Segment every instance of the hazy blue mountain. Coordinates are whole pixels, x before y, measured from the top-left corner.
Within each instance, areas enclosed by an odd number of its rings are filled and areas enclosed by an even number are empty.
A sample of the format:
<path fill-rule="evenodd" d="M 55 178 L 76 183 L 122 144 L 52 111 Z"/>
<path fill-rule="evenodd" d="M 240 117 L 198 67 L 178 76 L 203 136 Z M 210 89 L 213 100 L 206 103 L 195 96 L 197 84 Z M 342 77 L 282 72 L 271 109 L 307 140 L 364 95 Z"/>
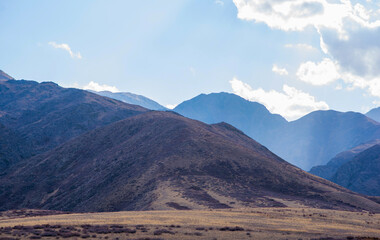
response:
<path fill-rule="evenodd" d="M 258 103 L 248 101 L 236 95 L 227 93 L 214 93 L 209 95 L 202 94 L 194 98 L 184 102 L 177 106 L 174 110 L 182 115 L 208 123 L 226 122 L 238 128 L 254 139 L 269 148 L 273 152 L 289 162 L 305 170 L 309 170 L 313 166 L 326 164 L 329 160 L 337 154 L 353 147 L 371 140 L 380 138 L 380 123 L 368 118 L 363 114 L 351 112 L 344 113 L 335 111 L 315 111 L 295 121 L 288 122 L 279 115 L 272 114 L 262 105 Z"/>
<path fill-rule="evenodd" d="M 376 108 L 375 108 L 371 110 L 365 114 L 367 117 L 371 118 L 376 121 L 379 122 L 380 122 L 380 107 Z"/>
<path fill-rule="evenodd" d="M 1 70 L 0 71 L 0 80 L 10 80 L 14 78 L 10 76 Z"/>
<path fill-rule="evenodd" d="M 228 123 L 236 127 L 252 138 L 264 145 L 269 147 L 276 130 L 276 129 L 284 127 L 288 122 L 281 116 L 277 114 L 271 114 L 263 105 L 256 102 L 250 102 L 234 94 L 221 92 L 223 93 L 202 94 L 178 105 L 173 111 L 177 112 L 187 117 L 201 121 L 210 124 L 222 122 Z"/>
<path fill-rule="evenodd" d="M 380 145 L 377 144 L 368 149 L 363 151 L 358 154 L 350 161 L 344 164 L 339 168 L 331 179 L 334 182 L 353 191 L 364 194 L 372 196 L 380 196 Z"/>
<path fill-rule="evenodd" d="M 155 110 L 159 110 L 164 111 L 168 109 L 153 100 L 141 95 L 139 95 L 127 92 L 118 92 L 114 93 L 109 91 L 101 91 L 99 92 L 95 91 L 91 91 L 91 92 L 104 96 L 111 98 L 130 104 L 138 105 L 148 109 Z"/>
<path fill-rule="evenodd" d="M 344 113 L 331 110 L 326 111 L 315 111 L 295 121 L 290 122 L 286 127 L 277 132 L 276 137 L 269 146 L 276 154 L 305 170 L 310 170 L 311 167 L 318 165 L 324 165 L 337 154 L 369 141 L 380 138 L 380 124 L 362 114 L 353 112 L 348 112 Z"/>
<path fill-rule="evenodd" d="M 341 166 L 346 163 L 350 161 L 358 154 L 377 144 L 380 144 L 380 139 L 376 139 L 367 143 L 357 146 L 349 150 L 342 152 L 338 154 L 327 163 L 326 165 L 314 166 L 309 172 L 315 175 L 319 176 L 328 180 L 331 180 L 334 175 Z"/>

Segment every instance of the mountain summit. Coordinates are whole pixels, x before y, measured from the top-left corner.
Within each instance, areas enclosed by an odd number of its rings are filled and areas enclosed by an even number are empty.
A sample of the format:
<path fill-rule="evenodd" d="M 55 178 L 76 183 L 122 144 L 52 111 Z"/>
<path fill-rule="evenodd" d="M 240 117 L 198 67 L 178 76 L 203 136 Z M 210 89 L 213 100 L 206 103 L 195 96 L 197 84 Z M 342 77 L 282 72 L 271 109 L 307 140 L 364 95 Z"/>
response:
<path fill-rule="evenodd" d="M 228 123 L 240 129 L 245 133 L 257 141 L 266 146 L 269 146 L 272 140 L 275 130 L 284 127 L 288 122 L 281 116 L 277 114 L 271 114 L 265 107 L 265 106 L 256 102 L 250 102 L 234 94 L 222 92 L 220 93 L 202 94 L 195 97 L 178 105 L 173 111 L 177 112 L 187 117 L 201 121 L 210 124 L 222 122 Z"/>

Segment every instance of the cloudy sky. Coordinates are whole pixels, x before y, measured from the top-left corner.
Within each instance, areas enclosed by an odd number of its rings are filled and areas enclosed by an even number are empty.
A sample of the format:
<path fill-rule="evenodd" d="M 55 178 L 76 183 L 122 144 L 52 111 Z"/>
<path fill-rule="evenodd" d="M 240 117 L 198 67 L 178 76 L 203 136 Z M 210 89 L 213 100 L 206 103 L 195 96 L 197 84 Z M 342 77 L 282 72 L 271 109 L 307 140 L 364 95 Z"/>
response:
<path fill-rule="evenodd" d="M 63 86 L 72 86 L 97 90 L 126 91 L 144 95 L 153 99 L 164 105 L 176 105 L 201 93 L 222 92 L 233 92 L 249 100 L 263 103 L 272 113 L 278 113 L 292 121 L 314 110 L 323 109 L 365 112 L 380 105 L 380 1 L 374 0 L 153 0 L 130 1 L 126 0 L 103 0 L 25 1 L 0 0 L 0 69 L 18 79 L 28 79 L 40 81 L 53 81 Z"/>

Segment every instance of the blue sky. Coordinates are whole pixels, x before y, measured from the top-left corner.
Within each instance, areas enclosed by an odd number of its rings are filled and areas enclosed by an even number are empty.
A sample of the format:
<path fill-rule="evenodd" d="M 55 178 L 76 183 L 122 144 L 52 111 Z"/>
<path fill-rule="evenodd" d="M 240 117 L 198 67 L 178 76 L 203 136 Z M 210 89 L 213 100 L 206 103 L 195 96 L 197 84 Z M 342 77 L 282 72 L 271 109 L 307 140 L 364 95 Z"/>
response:
<path fill-rule="evenodd" d="M 199 94 L 224 91 L 235 93 L 249 100 L 263 103 L 270 111 L 284 115 L 290 121 L 314 110 L 323 109 L 365 112 L 380 104 L 380 7 L 378 1 L 330 0 L 184 0 L 143 1 L 115 0 L 91 1 L 87 0 L 75 1 L 26 1 L 0 0 L 0 69 L 18 79 L 27 79 L 39 81 L 53 81 L 63 86 L 73 86 L 81 88 L 106 89 L 131 92 L 144 95 L 157 101 L 163 105 L 176 105 Z"/>

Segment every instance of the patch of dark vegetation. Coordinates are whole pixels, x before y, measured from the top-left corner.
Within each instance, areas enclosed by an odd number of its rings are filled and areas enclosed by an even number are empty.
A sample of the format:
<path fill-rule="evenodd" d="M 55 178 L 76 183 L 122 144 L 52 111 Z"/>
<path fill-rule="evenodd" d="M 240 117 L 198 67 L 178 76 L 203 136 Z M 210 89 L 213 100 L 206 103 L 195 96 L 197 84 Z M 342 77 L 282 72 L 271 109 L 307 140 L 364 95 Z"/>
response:
<path fill-rule="evenodd" d="M 58 233 L 54 231 L 46 231 L 42 233 L 41 236 L 44 237 L 53 237 L 58 236 Z"/>
<path fill-rule="evenodd" d="M 185 234 L 184 232 L 184 235 L 191 236 L 202 236 L 203 234 L 199 232 L 194 232 L 190 233 L 186 232 Z"/>
<path fill-rule="evenodd" d="M 244 231 L 244 228 L 236 226 L 234 227 L 225 227 L 219 228 L 219 231 Z"/>
<path fill-rule="evenodd" d="M 191 210 L 191 209 L 185 206 L 179 205 L 178 203 L 174 202 L 168 202 L 165 204 L 169 207 L 173 208 L 177 210 Z"/>
<path fill-rule="evenodd" d="M 29 239 L 41 239 L 41 236 L 30 236 Z"/>
<path fill-rule="evenodd" d="M 165 229 L 161 229 L 154 231 L 154 233 L 152 234 L 157 235 L 161 235 L 165 233 L 165 234 L 169 234 L 174 235 L 175 233 L 169 230 Z"/>
<path fill-rule="evenodd" d="M 120 234 L 124 233 L 128 235 L 129 234 L 134 234 L 138 230 L 129 228 L 123 225 L 114 224 L 112 225 L 91 225 L 87 224 L 79 226 L 68 226 L 54 225 L 44 224 L 46 225 L 22 226 L 18 225 L 13 227 L 0 227 L 0 235 L 4 234 L 8 235 L 17 236 L 29 236 L 28 239 L 39 239 L 47 237 L 48 238 L 84 238 L 94 238 L 99 234 L 103 235 L 110 234 Z M 137 228 L 142 232 L 146 232 L 150 230 L 141 225 Z"/>
<path fill-rule="evenodd" d="M 181 228 L 181 226 L 179 225 L 171 225 L 168 227 L 175 228 Z"/>

